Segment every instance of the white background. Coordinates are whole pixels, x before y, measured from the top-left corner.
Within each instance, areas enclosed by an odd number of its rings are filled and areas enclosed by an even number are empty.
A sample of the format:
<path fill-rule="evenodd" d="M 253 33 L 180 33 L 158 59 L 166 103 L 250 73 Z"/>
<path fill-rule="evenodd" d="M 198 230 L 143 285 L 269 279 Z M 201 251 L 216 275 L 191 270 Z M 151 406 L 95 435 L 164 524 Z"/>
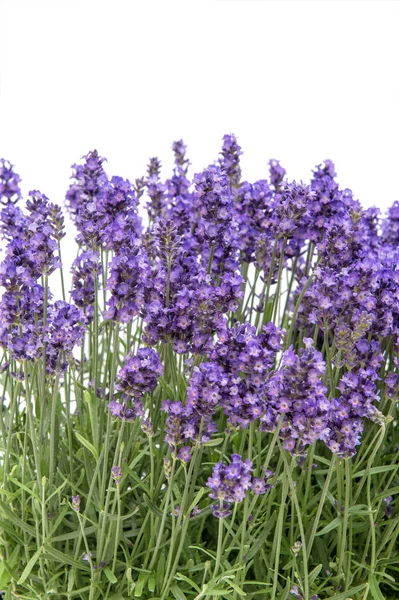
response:
<path fill-rule="evenodd" d="M 173 159 L 170 147 L 174 140 L 184 138 L 192 164 L 191 175 L 217 159 L 223 133 L 235 133 L 243 150 L 243 177 L 251 181 L 266 177 L 268 159 L 279 158 L 292 179 L 308 181 L 313 167 L 327 157 L 335 162 L 340 185 L 351 188 L 364 205 L 386 207 L 399 197 L 399 4 L 395 1 L 260 0 L 166 1 L 43 2 L 12 0 L 0 0 L 0 156 L 9 159 L 23 179 L 23 192 L 39 188 L 55 202 L 63 203 L 71 172 L 70 165 L 94 147 L 108 159 L 107 173 L 134 179 L 144 174 L 149 156 L 159 156 L 164 166 L 163 177 L 169 176 Z"/>

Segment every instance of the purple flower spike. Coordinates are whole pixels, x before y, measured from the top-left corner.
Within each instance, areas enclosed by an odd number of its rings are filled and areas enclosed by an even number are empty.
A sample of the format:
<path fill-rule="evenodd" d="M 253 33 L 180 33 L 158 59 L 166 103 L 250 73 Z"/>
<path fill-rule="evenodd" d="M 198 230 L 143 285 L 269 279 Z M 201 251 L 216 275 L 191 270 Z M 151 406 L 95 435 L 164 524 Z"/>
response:
<path fill-rule="evenodd" d="M 270 183 L 274 186 L 276 190 L 278 190 L 286 174 L 286 170 L 281 166 L 279 161 L 272 158 L 269 162 Z"/>
<path fill-rule="evenodd" d="M 136 398 L 141 398 L 147 393 L 151 393 L 155 388 L 157 384 L 157 380 L 163 373 L 163 367 L 158 354 L 154 349 L 148 348 L 139 348 L 136 355 L 128 354 L 124 360 L 124 365 L 118 373 L 117 377 L 119 381 L 116 386 L 117 390 L 123 392 L 125 396 Z"/>
<path fill-rule="evenodd" d="M 80 510 L 80 496 L 78 495 L 74 496 L 72 496 L 72 508 L 77 512 L 81 511 Z"/>
<path fill-rule="evenodd" d="M 223 144 L 221 153 L 222 157 L 219 161 L 222 169 L 230 179 L 231 184 L 236 186 L 239 184 L 241 176 L 241 170 L 239 162 L 239 158 L 243 153 L 240 146 L 238 145 L 236 137 L 232 134 L 230 135 L 226 134 L 223 138 Z"/>
<path fill-rule="evenodd" d="M 122 478 L 122 471 L 120 467 L 121 466 L 115 466 L 111 468 L 111 475 L 113 480 L 118 484 L 119 484 Z"/>
<path fill-rule="evenodd" d="M 213 512 L 214 516 L 221 518 L 227 515 L 225 510 L 229 511 L 229 504 L 236 502 L 240 502 L 245 498 L 247 490 L 251 487 L 251 480 L 252 462 L 247 459 L 244 462 L 238 454 L 232 454 L 230 464 L 226 466 L 223 462 L 219 462 L 214 466 L 212 476 L 207 480 L 206 484 L 211 490 L 209 497 L 219 500 L 222 503 L 213 506 Z"/>
<path fill-rule="evenodd" d="M 21 192 L 18 184 L 19 184 L 21 180 L 18 174 L 13 171 L 13 165 L 4 159 L 0 159 L 0 202 L 4 204 L 16 203 L 21 196 Z"/>

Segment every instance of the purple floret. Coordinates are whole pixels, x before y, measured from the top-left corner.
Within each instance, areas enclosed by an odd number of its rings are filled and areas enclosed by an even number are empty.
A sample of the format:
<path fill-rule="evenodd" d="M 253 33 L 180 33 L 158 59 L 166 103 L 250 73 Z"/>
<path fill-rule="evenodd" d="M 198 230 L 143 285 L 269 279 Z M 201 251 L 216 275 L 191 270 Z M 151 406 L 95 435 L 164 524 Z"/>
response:
<path fill-rule="evenodd" d="M 211 490 L 209 497 L 220 501 L 218 504 L 213 505 L 213 513 L 215 517 L 222 518 L 230 514 L 230 505 L 235 502 L 240 502 L 245 498 L 247 491 L 251 485 L 251 480 L 252 462 L 247 459 L 244 462 L 239 454 L 231 454 L 231 462 L 227 466 L 220 462 L 216 463 L 213 469 L 212 476 L 207 480 L 206 484 Z"/>

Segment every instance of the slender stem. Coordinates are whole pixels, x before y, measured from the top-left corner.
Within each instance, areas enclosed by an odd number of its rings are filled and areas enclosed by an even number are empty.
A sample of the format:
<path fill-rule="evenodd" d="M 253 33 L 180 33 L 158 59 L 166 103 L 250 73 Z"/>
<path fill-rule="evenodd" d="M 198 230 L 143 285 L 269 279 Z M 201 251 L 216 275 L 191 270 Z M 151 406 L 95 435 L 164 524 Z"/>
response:
<path fill-rule="evenodd" d="M 170 505 L 175 472 L 176 460 L 173 458 L 171 475 L 168 484 L 166 499 L 163 512 L 162 514 L 162 518 L 153 555 L 149 568 L 150 572 L 154 568 L 158 555 L 159 550 L 161 543 L 166 521 L 167 516 Z"/>
<path fill-rule="evenodd" d="M 333 473 L 335 472 L 336 464 L 336 455 L 333 455 L 331 460 L 326 479 L 325 480 L 317 510 L 315 518 L 312 527 L 307 546 L 307 551 L 309 557 L 310 555 L 316 534 L 316 533 L 327 496 L 329 489 Z"/>
<path fill-rule="evenodd" d="M 218 533 L 217 551 L 215 567 L 214 569 L 213 576 L 216 577 L 218 573 L 221 562 L 222 551 L 223 531 L 223 518 L 219 518 Z M 220 505 L 222 508 L 222 501 L 220 501 Z"/>
<path fill-rule="evenodd" d="M 308 561 L 308 557 L 307 546 L 304 527 L 303 525 L 302 514 L 298 499 L 295 485 L 291 475 L 296 461 L 295 457 L 292 458 L 291 465 L 289 465 L 286 454 L 282 448 L 279 439 L 278 444 L 284 460 L 286 473 L 291 491 L 291 495 L 294 503 L 301 537 L 303 558 L 304 580 L 304 600 L 310 600 L 309 595 L 309 584 Z"/>
<path fill-rule="evenodd" d="M 279 510 L 276 531 L 273 546 L 272 553 L 274 556 L 274 567 L 273 582 L 271 600 L 275 600 L 277 591 L 279 574 L 279 568 L 280 556 L 283 533 L 284 515 L 286 507 L 286 502 L 288 494 L 288 484 L 286 475 L 284 474 L 282 481 L 282 490 Z"/>
<path fill-rule="evenodd" d="M 314 274 L 312 274 L 308 279 L 305 284 L 298 298 L 294 308 L 294 311 L 289 329 L 286 340 L 286 348 L 288 348 L 291 342 L 294 327 L 300 306 L 308 288 L 312 282 Z"/>
<path fill-rule="evenodd" d="M 56 371 L 56 375 L 55 380 L 53 386 L 53 390 L 51 408 L 51 414 L 50 437 L 50 454 L 49 477 L 49 495 L 51 494 L 55 471 L 56 439 L 56 419 L 57 411 L 56 413 L 58 391 L 60 362 L 61 358 L 59 357 Z"/>
<path fill-rule="evenodd" d="M 62 294 L 62 298 L 65 303 L 66 297 L 64 280 L 64 276 L 63 269 L 61 266 L 60 271 L 61 284 Z M 58 249 L 60 262 L 62 265 L 61 245 L 61 240 L 58 240 Z"/>

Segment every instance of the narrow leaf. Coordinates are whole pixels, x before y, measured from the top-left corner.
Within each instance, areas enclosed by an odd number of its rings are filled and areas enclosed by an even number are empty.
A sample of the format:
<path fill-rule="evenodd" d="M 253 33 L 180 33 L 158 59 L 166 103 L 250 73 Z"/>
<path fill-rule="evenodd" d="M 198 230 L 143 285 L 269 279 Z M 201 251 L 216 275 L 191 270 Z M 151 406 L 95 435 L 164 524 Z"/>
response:
<path fill-rule="evenodd" d="M 93 445 L 79 433 L 80 432 L 75 431 L 75 434 L 77 438 L 81 443 L 84 446 L 89 450 L 95 459 L 97 462 L 98 460 L 98 455 L 97 451 Z"/>
<path fill-rule="evenodd" d="M 175 584 L 171 586 L 170 590 L 175 598 L 177 600 L 187 600 L 186 596 L 185 595 L 176 584 Z"/>
<path fill-rule="evenodd" d="M 382 473 L 398 469 L 398 465 L 385 465 L 387 466 L 382 466 L 372 467 L 369 469 L 364 469 L 353 474 L 352 477 L 355 478 L 359 478 L 370 473 L 371 475 L 375 474 Z"/>
<path fill-rule="evenodd" d="M 149 576 L 148 584 L 147 585 L 148 589 L 152 594 L 155 590 L 156 586 L 156 576 L 154 572 Z"/>
<path fill-rule="evenodd" d="M 175 576 L 175 579 L 179 580 L 184 581 L 190 585 L 199 593 L 201 591 L 197 584 L 191 579 L 181 573 L 177 572 Z"/>
<path fill-rule="evenodd" d="M 334 596 L 329 599 L 331 600 L 345 600 L 353 596 L 364 589 L 365 588 L 367 584 L 362 584 L 358 586 L 339 594 Z"/>
<path fill-rule="evenodd" d="M 115 584 L 118 581 L 111 569 L 107 567 L 104 568 L 104 573 L 111 584 Z"/>
<path fill-rule="evenodd" d="M 43 547 L 41 545 L 38 549 L 28 562 L 19 579 L 17 583 L 19 585 L 21 585 L 27 578 L 38 560 L 40 556 L 43 551 Z"/>
<path fill-rule="evenodd" d="M 219 445 L 224 441 L 224 438 L 216 438 L 214 439 L 213 439 L 203 443 L 202 445 L 205 446 L 211 447 Z"/>
<path fill-rule="evenodd" d="M 83 561 L 79 561 L 74 559 L 69 555 L 65 554 L 45 543 L 44 547 L 46 551 L 46 560 L 50 556 L 59 562 L 63 564 L 68 564 L 78 569 L 85 571 L 90 571 L 90 567 Z"/>
<path fill-rule="evenodd" d="M 228 585 L 229 585 L 241 596 L 245 596 L 247 595 L 235 582 L 231 580 L 227 580 Z"/>
<path fill-rule="evenodd" d="M 41 499 L 27 486 L 23 484 L 16 479 L 9 475 L 7 477 L 8 481 L 10 481 L 22 489 L 24 489 L 28 494 L 34 498 L 41 504 Z"/>
<path fill-rule="evenodd" d="M 11 510 L 4 502 L 0 501 L 0 507 L 5 514 L 10 520 L 13 524 L 18 526 L 24 531 L 34 538 L 36 537 L 36 533 L 34 528 L 28 525 L 23 521 L 15 514 Z"/>
<path fill-rule="evenodd" d="M 148 576 L 146 573 L 140 573 L 134 590 L 134 596 L 137 597 L 141 597 L 144 587 L 146 580 Z"/>
<path fill-rule="evenodd" d="M 342 520 L 342 518 L 340 517 L 336 517 L 336 518 L 323 528 L 315 534 L 317 536 L 323 535 L 331 531 L 338 527 Z"/>
<path fill-rule="evenodd" d="M 152 512 L 156 515 L 160 517 L 162 517 L 162 511 L 152 502 L 148 496 L 144 495 L 143 498 L 145 503 L 151 511 Z"/>
<path fill-rule="evenodd" d="M 374 599 L 375 600 L 385 600 L 385 598 L 382 593 L 379 587 L 378 583 L 376 579 L 373 575 L 371 575 L 369 581 L 370 590 L 371 594 Z"/>
<path fill-rule="evenodd" d="M 399 486 L 396 486 L 376 495 L 373 500 L 375 502 L 380 500 L 389 496 L 393 496 L 399 493 Z"/>
<path fill-rule="evenodd" d="M 205 489 L 202 487 L 197 493 L 188 511 L 190 514 L 193 509 L 199 502 L 205 492 Z"/>

